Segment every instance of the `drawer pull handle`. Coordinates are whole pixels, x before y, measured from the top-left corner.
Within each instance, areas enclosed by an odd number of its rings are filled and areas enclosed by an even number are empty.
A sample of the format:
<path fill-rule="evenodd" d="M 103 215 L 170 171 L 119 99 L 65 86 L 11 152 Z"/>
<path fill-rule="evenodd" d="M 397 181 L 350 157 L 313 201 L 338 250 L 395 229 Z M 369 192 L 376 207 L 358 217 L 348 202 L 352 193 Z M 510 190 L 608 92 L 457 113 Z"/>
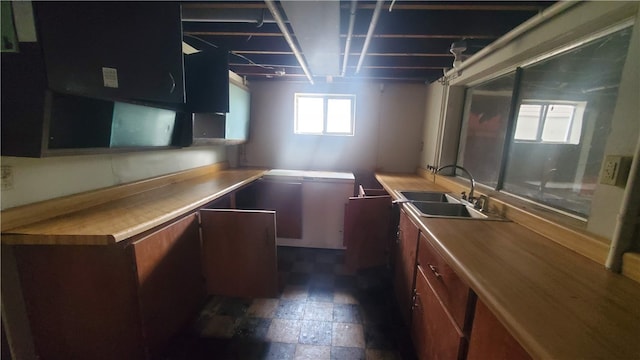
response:
<path fill-rule="evenodd" d="M 169 92 L 171 95 L 174 91 L 176 86 L 176 82 L 174 77 L 172 73 L 170 72 L 168 73 L 172 83 L 171 88 Z"/>
<path fill-rule="evenodd" d="M 420 308 L 419 307 L 419 293 L 416 291 L 414 291 L 414 294 L 412 298 L 412 306 L 411 308 L 412 310 Z"/>
<path fill-rule="evenodd" d="M 436 277 L 436 278 L 441 279 L 442 277 L 442 275 L 438 272 L 436 267 L 434 265 L 428 264 L 428 265 L 430 269 Z"/>

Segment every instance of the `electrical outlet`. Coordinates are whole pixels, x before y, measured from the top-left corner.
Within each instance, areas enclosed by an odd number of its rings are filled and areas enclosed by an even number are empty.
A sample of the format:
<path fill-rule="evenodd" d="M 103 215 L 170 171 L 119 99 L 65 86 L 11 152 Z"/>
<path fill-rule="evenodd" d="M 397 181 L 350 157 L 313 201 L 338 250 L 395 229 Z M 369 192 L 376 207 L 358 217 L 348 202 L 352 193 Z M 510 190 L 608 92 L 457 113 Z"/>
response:
<path fill-rule="evenodd" d="M 630 168 L 632 158 L 630 157 L 615 155 L 607 155 L 604 161 L 600 178 L 600 183 L 605 184 L 624 187 Z"/>
<path fill-rule="evenodd" d="M 1 190 L 8 190 L 13 188 L 13 171 L 12 166 L 0 166 L 1 188 Z"/>

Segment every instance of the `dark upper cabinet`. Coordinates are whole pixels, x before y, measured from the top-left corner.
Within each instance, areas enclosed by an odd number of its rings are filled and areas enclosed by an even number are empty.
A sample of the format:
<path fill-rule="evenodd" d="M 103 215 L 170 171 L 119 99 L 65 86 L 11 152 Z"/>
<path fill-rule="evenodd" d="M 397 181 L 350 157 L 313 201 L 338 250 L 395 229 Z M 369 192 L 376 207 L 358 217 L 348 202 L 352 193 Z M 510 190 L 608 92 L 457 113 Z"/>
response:
<path fill-rule="evenodd" d="M 35 7 L 40 39 L 43 48 L 49 87 L 59 92 L 113 99 L 134 99 L 181 104 L 185 101 L 180 3 L 167 2 L 37 2 Z"/>
<path fill-rule="evenodd" d="M 241 111 L 233 110 L 232 114 L 241 114 L 239 121 L 224 114 L 239 106 L 229 104 L 230 82 L 227 50 L 207 46 L 192 54 L 183 54 L 179 4 L 167 2 L 34 2 L 34 15 L 39 36 L 36 42 L 20 42 L 18 52 L 2 52 L 1 57 L 2 98 L 1 131 L 1 155 L 36 157 L 134 151 L 204 144 L 214 141 L 245 141 L 248 125 L 249 94 L 247 88 L 233 89 L 235 99 L 240 90 Z M 193 113 L 209 114 L 194 121 Z M 241 133 L 234 137 L 226 136 L 235 132 Z M 116 69 L 117 79 L 113 74 L 109 69 Z"/>
<path fill-rule="evenodd" d="M 193 113 L 181 113 L 177 120 L 177 125 L 181 129 L 178 135 L 180 139 L 179 144 L 183 146 L 192 146 L 218 144 L 240 144 L 246 142 L 249 136 L 250 110 L 250 102 L 251 96 L 249 88 L 245 85 L 241 77 L 233 73 L 230 73 L 227 88 L 229 96 L 229 110 L 226 114 L 218 113 L 197 112 Z"/>
<path fill-rule="evenodd" d="M 44 59 L 49 88 L 57 92 L 111 100 L 125 101 L 189 112 L 225 112 L 229 111 L 228 94 L 228 52 L 222 49 L 208 48 L 199 53 L 184 56 L 182 46 L 181 5 L 175 2 L 36 2 L 35 13 Z"/>

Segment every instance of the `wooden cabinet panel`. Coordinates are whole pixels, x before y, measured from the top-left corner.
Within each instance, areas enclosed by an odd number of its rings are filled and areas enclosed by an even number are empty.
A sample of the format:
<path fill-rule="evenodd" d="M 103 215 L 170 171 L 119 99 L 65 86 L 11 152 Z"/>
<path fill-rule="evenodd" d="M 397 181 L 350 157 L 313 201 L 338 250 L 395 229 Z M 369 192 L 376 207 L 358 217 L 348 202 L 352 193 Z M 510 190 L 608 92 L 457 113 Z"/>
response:
<path fill-rule="evenodd" d="M 274 181 L 260 180 L 236 192 L 236 208 L 240 209 L 259 210 L 270 210 L 276 212 L 276 237 L 299 239 L 302 237 L 302 183 L 296 182 Z"/>
<path fill-rule="evenodd" d="M 395 251 L 394 288 L 396 299 L 400 307 L 401 315 L 406 324 L 410 323 L 411 316 L 412 298 L 414 286 L 416 263 L 416 259 L 419 231 L 418 227 L 412 223 L 407 214 L 402 209 L 400 215 L 397 245 Z"/>
<path fill-rule="evenodd" d="M 466 346 L 466 339 L 455 325 L 447 314 L 443 306 L 428 283 L 425 275 L 425 271 L 430 271 L 418 266 L 416 277 L 416 289 L 411 330 L 413 343 L 414 342 L 419 360 L 436 359 L 460 359 L 464 358 L 464 350 Z"/>
<path fill-rule="evenodd" d="M 455 273 L 433 246 L 429 242 L 426 235 L 421 233 L 419 242 L 417 263 L 424 269 L 426 278 L 442 302 L 453 318 L 460 329 L 465 329 L 465 321 L 467 317 L 470 294 L 470 289 Z"/>
<path fill-rule="evenodd" d="M 302 183 L 288 182 L 278 182 L 261 180 L 257 185 L 257 209 L 272 210 L 276 212 L 276 228 L 278 237 L 291 238 L 298 239 L 302 237 Z"/>
<path fill-rule="evenodd" d="M 202 275 L 198 218 L 196 214 L 192 214 L 132 244 L 132 249 L 137 269 L 138 293 L 143 330 L 146 342 L 152 354 L 157 355 L 176 331 L 186 325 L 197 312 L 205 299 L 204 282 Z"/>
<path fill-rule="evenodd" d="M 146 359 L 159 353 L 168 340 L 195 315 L 204 299 L 204 283 L 202 275 L 198 220 L 195 213 L 155 230 L 135 241 L 106 246 L 38 245 L 15 246 L 14 249 L 26 306 L 37 354 L 43 359 Z"/>
<path fill-rule="evenodd" d="M 486 306 L 481 301 L 477 301 L 469 345 L 468 360 L 482 360 L 486 359 L 505 360 L 527 360 L 532 358 L 529 355 Z"/>
<path fill-rule="evenodd" d="M 345 253 L 345 264 L 348 270 L 352 272 L 364 268 L 383 265 L 387 263 L 389 226 L 391 221 L 391 196 L 374 196 L 372 197 L 355 197 L 349 198 L 345 211 L 345 221 L 344 244 L 346 248 Z"/>
<path fill-rule="evenodd" d="M 133 360 L 145 358 L 139 310 L 136 293 L 136 280 L 131 259 L 120 246 L 46 246 L 26 245 L 14 247 L 26 307 L 37 355 L 43 359 L 129 359 Z"/>
<path fill-rule="evenodd" d="M 201 210 L 203 269 L 209 294 L 244 297 L 273 297 L 277 295 L 277 265 L 275 235 L 275 212 L 271 211 L 236 210 Z"/>

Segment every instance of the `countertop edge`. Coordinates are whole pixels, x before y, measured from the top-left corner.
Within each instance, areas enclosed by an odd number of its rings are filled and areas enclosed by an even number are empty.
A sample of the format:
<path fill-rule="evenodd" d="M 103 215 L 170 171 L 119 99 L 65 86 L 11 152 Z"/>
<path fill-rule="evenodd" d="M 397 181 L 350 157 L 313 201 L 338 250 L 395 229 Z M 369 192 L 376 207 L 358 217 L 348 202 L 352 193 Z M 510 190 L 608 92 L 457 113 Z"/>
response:
<path fill-rule="evenodd" d="M 242 176 L 227 186 L 217 188 L 216 191 L 192 201 L 178 201 L 179 205 L 169 209 L 158 216 L 152 216 L 147 220 L 131 226 L 126 229 L 105 233 L 63 234 L 48 234 L 31 229 L 39 224 L 54 221 L 60 217 L 52 217 L 10 229 L 2 233 L 1 241 L 2 245 L 111 245 L 133 237 L 193 211 L 207 204 L 260 178 L 268 169 L 243 168 L 219 170 L 213 173 L 204 174 L 200 173 L 194 177 L 185 177 L 177 181 L 168 182 L 162 186 L 133 193 L 127 196 L 100 203 L 96 207 L 112 204 L 155 191 L 167 191 L 174 186 L 179 186 L 196 181 L 200 183 L 205 182 L 211 182 L 212 187 L 217 186 L 216 182 L 228 174 L 244 170 L 248 172 L 247 176 Z M 70 212 L 60 216 L 72 216 L 76 213 L 90 208 L 80 207 L 74 212 Z M 104 216 L 109 216 L 106 210 Z"/>
<path fill-rule="evenodd" d="M 492 289 L 493 284 L 486 279 L 489 273 L 481 274 L 476 274 L 465 264 L 461 263 L 456 253 L 451 251 L 438 235 L 432 231 L 427 223 L 431 221 L 433 226 L 438 220 L 442 222 L 447 220 L 422 218 L 411 207 L 401 204 L 413 223 L 418 226 L 422 232 L 428 234 L 427 238 L 447 260 L 454 270 L 471 288 L 511 333 L 534 358 L 564 358 L 568 356 L 595 357 L 602 356 L 612 347 L 600 338 L 592 338 L 595 347 L 589 349 L 598 350 L 591 353 L 581 350 L 573 351 L 565 346 L 549 345 L 538 339 L 535 332 L 528 328 L 531 314 L 520 314 L 514 311 L 517 307 L 512 306 L 503 298 L 508 291 Z M 397 198 L 397 190 L 410 190 L 399 184 L 420 183 L 420 189 L 427 191 L 448 191 L 415 174 L 376 174 L 376 178 L 393 197 Z M 484 222 L 488 228 L 499 227 L 517 227 L 532 234 L 530 237 L 549 242 L 549 247 L 558 249 L 557 251 L 571 258 L 575 257 L 581 263 L 593 270 L 598 264 L 579 254 L 515 222 L 493 222 Z M 631 280 L 617 274 L 608 273 L 602 265 L 602 277 L 612 276 L 616 284 L 623 283 L 636 294 L 640 294 L 640 287 Z M 633 304 L 613 299 L 616 294 L 603 296 L 601 300 L 613 307 L 620 306 L 626 309 L 630 309 L 628 315 L 633 318 L 639 318 L 638 311 L 632 311 Z M 629 344 L 617 354 L 638 355 L 638 345 Z M 638 330 L 638 325 L 629 327 L 627 322 L 627 331 L 632 329 L 632 334 L 625 334 L 621 326 L 618 335 L 612 334 L 607 338 L 612 339 L 618 336 L 628 337 Z M 555 302 L 548 304 L 548 308 L 555 312 L 567 305 Z M 562 281 L 572 282 L 576 280 L 577 276 L 567 275 Z M 598 333 L 593 329 L 583 329 L 584 331 Z M 560 310 L 557 314 L 561 320 L 563 315 Z M 469 225 L 470 220 L 448 220 L 449 221 L 466 221 Z M 585 341 L 581 338 L 572 340 Z M 619 345 L 620 341 L 613 341 Z M 593 335 L 584 335 L 588 338 Z M 580 289 L 585 290 L 585 286 Z M 522 279 L 526 281 L 531 279 Z"/>

